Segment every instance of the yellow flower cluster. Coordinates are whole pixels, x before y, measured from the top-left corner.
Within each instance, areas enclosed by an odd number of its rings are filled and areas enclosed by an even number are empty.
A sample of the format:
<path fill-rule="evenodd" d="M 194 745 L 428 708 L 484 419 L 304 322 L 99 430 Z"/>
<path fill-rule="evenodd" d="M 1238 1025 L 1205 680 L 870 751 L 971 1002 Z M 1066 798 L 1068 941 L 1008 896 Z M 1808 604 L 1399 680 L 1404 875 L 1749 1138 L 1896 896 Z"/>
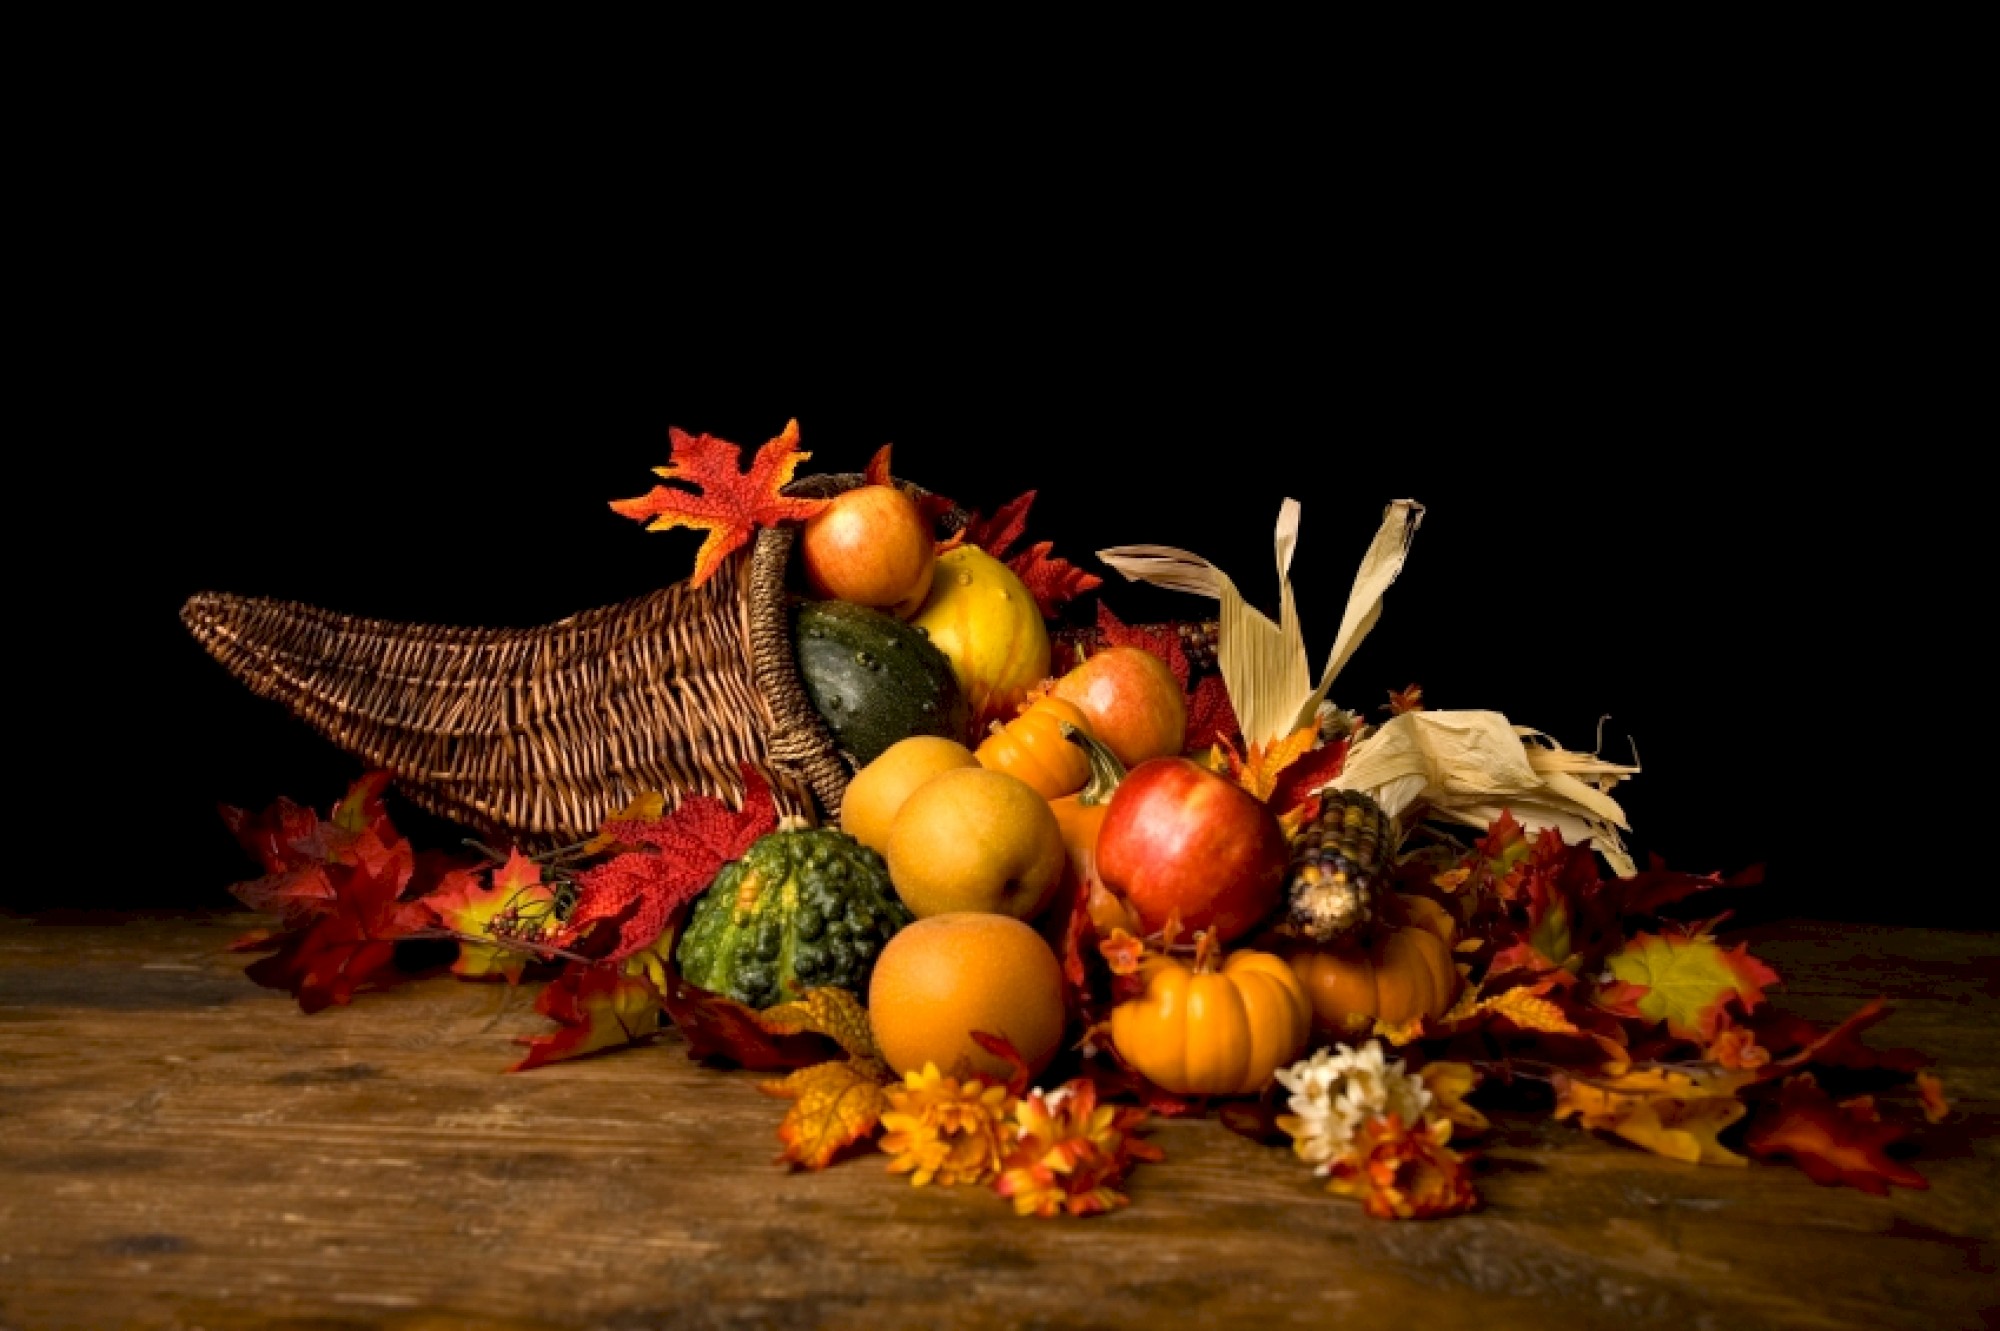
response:
<path fill-rule="evenodd" d="M 1163 1157 L 1157 1148 L 1131 1135 L 1148 1111 L 1097 1104 L 1094 1084 L 1081 1078 L 1047 1095 L 1038 1091 L 1017 1102 L 1015 1109 L 1019 1143 L 994 1189 L 1012 1201 L 1017 1214 L 1045 1217 L 1101 1213 L 1127 1205 L 1129 1199 L 1113 1185 L 1121 1182 L 1134 1160 L 1157 1160 Z"/>
<path fill-rule="evenodd" d="M 890 1106 L 881 1119 L 885 1132 L 879 1144 L 891 1157 L 889 1172 L 911 1174 L 915 1187 L 934 1182 L 944 1186 L 988 1182 L 999 1173 L 1003 1158 L 1015 1139 L 1014 1100 L 1005 1087 L 972 1077 L 963 1081 L 942 1075 L 932 1062 L 920 1071 L 907 1072 L 903 1084 L 885 1092 Z"/>

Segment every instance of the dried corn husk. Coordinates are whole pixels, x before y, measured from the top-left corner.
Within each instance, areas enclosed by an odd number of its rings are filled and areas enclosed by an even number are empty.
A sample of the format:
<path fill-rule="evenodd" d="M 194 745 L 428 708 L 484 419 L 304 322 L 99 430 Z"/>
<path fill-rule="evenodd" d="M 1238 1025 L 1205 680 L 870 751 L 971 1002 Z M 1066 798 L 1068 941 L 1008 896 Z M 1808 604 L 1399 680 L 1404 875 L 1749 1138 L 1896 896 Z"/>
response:
<path fill-rule="evenodd" d="M 1317 683 L 1311 677 L 1289 573 L 1297 539 L 1300 505 L 1289 497 L 1282 505 L 1276 529 L 1275 546 L 1280 588 L 1280 621 L 1275 623 L 1244 600 L 1231 579 L 1204 559 L 1180 549 L 1148 544 L 1098 550 L 1098 558 L 1128 579 L 1213 598 L 1219 602 L 1217 653 L 1219 669 L 1247 744 L 1268 745 L 1315 721 L 1318 705 L 1326 696 L 1338 672 L 1379 619 L 1384 592 L 1401 570 L 1425 508 L 1411 499 L 1391 503 L 1356 575 L 1332 651 Z"/>
<path fill-rule="evenodd" d="M 1395 716 L 1354 746 L 1332 788 L 1367 792 L 1393 817 L 1418 807 L 1421 815 L 1485 830 L 1505 810 L 1532 833 L 1554 827 L 1568 844 L 1591 844 L 1618 875 L 1631 875 L 1636 869 L 1619 833 L 1631 830 L 1621 807 L 1606 792 L 1640 768 L 1566 750 L 1538 731 L 1513 724 L 1497 711 L 1418 711 Z"/>
<path fill-rule="evenodd" d="M 1640 768 L 1562 749 L 1540 731 L 1514 725 L 1497 711 L 1418 711 L 1396 716 L 1355 745 L 1333 787 L 1368 792 L 1392 816 L 1433 818 L 1485 830 L 1505 810 L 1532 833 L 1555 827 L 1569 844 L 1591 844 L 1621 876 L 1636 871 L 1619 833 L 1631 830 L 1622 809 L 1606 792 Z M 1392 502 L 1359 567 L 1332 650 L 1317 683 L 1312 682 L 1289 574 L 1297 537 L 1300 505 L 1288 498 L 1281 509 L 1274 537 L 1280 586 L 1280 620 L 1276 623 L 1244 601 L 1231 579 L 1204 559 L 1173 547 L 1138 545 L 1100 550 L 1097 557 L 1129 579 L 1214 598 L 1220 603 L 1217 651 L 1221 674 L 1248 745 L 1269 745 L 1312 723 L 1338 673 L 1378 620 L 1386 590 L 1402 569 L 1425 508 L 1411 499 Z"/>

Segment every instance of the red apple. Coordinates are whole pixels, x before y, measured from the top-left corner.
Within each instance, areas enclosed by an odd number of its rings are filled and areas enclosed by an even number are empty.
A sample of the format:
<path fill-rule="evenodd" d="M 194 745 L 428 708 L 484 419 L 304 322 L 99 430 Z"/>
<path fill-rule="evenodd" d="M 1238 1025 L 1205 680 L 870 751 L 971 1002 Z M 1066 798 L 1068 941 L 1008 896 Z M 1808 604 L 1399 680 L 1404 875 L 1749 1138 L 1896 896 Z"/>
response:
<path fill-rule="evenodd" d="M 1185 741 L 1187 715 L 1183 690 L 1166 663 L 1155 654 L 1134 646 L 1113 646 L 1089 656 L 1060 679 L 1052 690 L 1053 695 L 1076 704 L 1090 720 L 1093 733 L 1129 768 L 1151 758 L 1180 755 Z"/>
<path fill-rule="evenodd" d="M 1176 909 L 1187 932 L 1210 929 L 1223 943 L 1247 935 L 1279 906 L 1290 857 L 1283 830 L 1272 810 L 1238 785 L 1183 757 L 1160 757 L 1139 764 L 1130 771 L 1112 795 L 1097 842 L 1097 870 L 1104 883 L 1127 900 L 1148 932 L 1158 931 Z"/>
<path fill-rule="evenodd" d="M 880 609 L 906 619 L 922 605 L 929 590 L 935 567 L 934 541 L 913 500 L 896 488 L 883 485 L 864 485 L 843 492 L 805 524 L 800 541 L 802 566 L 808 583 L 816 595 Z"/>

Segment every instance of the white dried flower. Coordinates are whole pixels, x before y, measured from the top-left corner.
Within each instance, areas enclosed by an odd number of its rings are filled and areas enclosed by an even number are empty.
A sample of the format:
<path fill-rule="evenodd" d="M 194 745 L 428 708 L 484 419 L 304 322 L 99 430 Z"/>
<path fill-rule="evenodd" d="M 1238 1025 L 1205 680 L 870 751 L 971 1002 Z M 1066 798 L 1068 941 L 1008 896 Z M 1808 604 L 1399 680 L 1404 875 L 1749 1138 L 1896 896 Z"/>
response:
<path fill-rule="evenodd" d="M 1386 1062 L 1382 1045 L 1372 1040 L 1358 1050 L 1343 1044 L 1316 1051 L 1312 1056 L 1274 1074 L 1276 1081 L 1292 1093 L 1286 1103 L 1292 1115 L 1280 1118 L 1279 1125 L 1294 1137 L 1294 1152 L 1324 1176 L 1351 1147 L 1357 1132 L 1373 1116 L 1394 1113 L 1412 1127 L 1420 1122 L 1433 1097 L 1421 1080 L 1405 1071 L 1403 1061 Z"/>

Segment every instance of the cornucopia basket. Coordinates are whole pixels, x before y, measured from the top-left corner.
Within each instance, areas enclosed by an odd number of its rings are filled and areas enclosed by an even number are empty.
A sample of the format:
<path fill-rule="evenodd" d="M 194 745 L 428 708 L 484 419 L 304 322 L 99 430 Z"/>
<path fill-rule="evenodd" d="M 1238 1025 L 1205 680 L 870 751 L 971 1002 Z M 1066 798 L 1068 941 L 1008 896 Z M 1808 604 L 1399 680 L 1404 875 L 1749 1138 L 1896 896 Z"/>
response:
<path fill-rule="evenodd" d="M 466 628 L 362 618 L 290 601 L 204 591 L 185 602 L 181 618 L 201 645 L 258 696 L 274 700 L 364 765 L 389 772 L 411 804 L 489 836 L 533 851 L 587 838 L 612 814 L 642 794 L 659 792 L 671 808 L 690 793 L 741 803 L 743 763 L 770 783 L 779 811 L 819 820 L 836 819 L 852 768 L 805 692 L 796 662 L 788 616 L 788 579 L 797 527 L 767 526 L 698 588 L 686 580 L 646 595 L 526 629 Z M 804 476 L 784 487 L 787 495 L 824 499 L 866 482 L 858 472 Z M 953 507 L 938 520 L 946 535 L 965 524 L 966 512 Z M 915 498 L 922 488 L 897 482 Z"/>

